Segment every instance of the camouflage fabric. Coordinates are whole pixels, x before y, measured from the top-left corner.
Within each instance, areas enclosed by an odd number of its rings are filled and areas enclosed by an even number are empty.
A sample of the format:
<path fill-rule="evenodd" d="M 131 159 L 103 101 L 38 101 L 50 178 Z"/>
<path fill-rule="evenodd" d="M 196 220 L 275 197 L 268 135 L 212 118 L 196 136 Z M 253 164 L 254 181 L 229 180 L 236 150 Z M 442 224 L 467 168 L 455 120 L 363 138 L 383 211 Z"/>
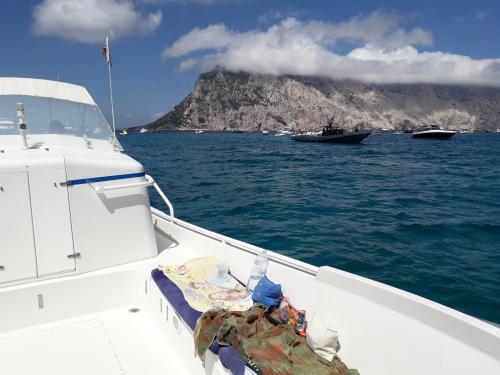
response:
<path fill-rule="evenodd" d="M 197 323 L 194 334 L 196 355 L 202 357 L 215 338 L 220 345 L 227 346 L 232 345 L 248 366 L 259 374 L 266 375 L 359 375 L 357 371 L 348 369 L 344 363 L 337 357 L 330 363 L 313 352 L 307 344 L 305 338 L 297 335 L 292 327 L 287 324 L 273 324 L 266 317 L 266 311 L 263 306 L 255 305 L 249 311 L 233 312 L 220 309 L 207 311 L 201 316 Z"/>

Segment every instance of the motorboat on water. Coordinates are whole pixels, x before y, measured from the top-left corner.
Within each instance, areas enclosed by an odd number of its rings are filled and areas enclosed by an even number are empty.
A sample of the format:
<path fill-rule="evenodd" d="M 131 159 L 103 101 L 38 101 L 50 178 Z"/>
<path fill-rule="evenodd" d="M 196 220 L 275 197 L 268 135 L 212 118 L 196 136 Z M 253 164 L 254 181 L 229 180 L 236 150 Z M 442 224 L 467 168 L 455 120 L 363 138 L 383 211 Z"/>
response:
<path fill-rule="evenodd" d="M 327 126 L 325 126 L 321 132 L 298 133 L 291 136 L 291 139 L 302 142 L 314 142 L 333 143 L 337 143 L 356 144 L 361 142 L 372 133 L 369 131 L 351 131 L 341 128 L 334 126 L 333 122 L 329 121 Z"/>
<path fill-rule="evenodd" d="M 149 131 L 147 129 L 143 127 L 143 129 L 142 127 L 139 131 L 139 133 L 146 133 Z"/>
<path fill-rule="evenodd" d="M 129 134 L 127 129 L 123 129 L 119 134 L 122 136 L 125 136 Z"/>
<path fill-rule="evenodd" d="M 213 256 L 228 262 L 232 276 L 239 280 L 247 280 L 256 256 L 263 254 L 263 249 L 191 224 L 176 217 L 171 203 L 152 177 L 145 174 L 143 166 L 125 153 L 88 91 L 83 87 L 61 82 L 22 78 L 0 78 L 0 115 L 18 120 L 15 128 L 0 128 L 0 374 L 80 375 L 235 374 L 222 355 L 208 350 L 201 359 L 193 356 L 193 333 L 180 290 L 176 297 L 158 272 L 158 265 L 179 265 L 198 257 Z M 464 375 L 479 373 L 500 374 L 500 329 L 493 325 L 413 294 L 326 265 L 317 267 L 268 250 L 267 278 L 282 285 L 284 294 L 307 314 L 308 324 L 326 318 L 340 336 L 342 360 L 361 374 L 380 375 L 419 375 L 423 373 Z M 169 210 L 164 212 L 150 206 L 148 188 L 154 188 Z M 245 367 L 245 374 L 252 374 L 252 368 Z"/>
<path fill-rule="evenodd" d="M 447 130 L 443 130 L 436 125 L 432 125 L 423 128 L 417 131 L 412 134 L 412 138 L 429 139 L 440 139 L 445 140 L 449 139 L 457 133 L 454 131 Z"/>
<path fill-rule="evenodd" d="M 269 134 L 269 130 L 264 130 L 263 129 L 262 134 L 266 135 Z"/>
<path fill-rule="evenodd" d="M 275 134 L 275 136 L 291 136 L 294 132 L 292 127 L 285 127 L 285 128 Z"/>
<path fill-rule="evenodd" d="M 196 129 L 195 134 L 201 134 L 205 132 L 202 130 L 197 130 Z"/>

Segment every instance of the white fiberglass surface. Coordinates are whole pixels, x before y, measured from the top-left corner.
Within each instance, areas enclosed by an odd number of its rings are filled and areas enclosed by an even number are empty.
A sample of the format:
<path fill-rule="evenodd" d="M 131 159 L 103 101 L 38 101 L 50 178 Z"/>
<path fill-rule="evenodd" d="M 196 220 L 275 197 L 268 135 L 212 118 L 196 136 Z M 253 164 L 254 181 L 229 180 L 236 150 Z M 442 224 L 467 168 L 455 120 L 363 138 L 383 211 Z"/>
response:
<path fill-rule="evenodd" d="M 149 313 L 141 308 L 138 312 L 130 312 L 127 307 L 37 326 L 0 335 L 0 351 L 2 359 L 1 374 L 20 375 L 45 374 L 58 375 L 79 375 L 98 374 L 113 375 L 128 374 L 132 375 L 181 374 L 188 374 L 186 368 L 177 356 L 166 336 L 161 333 L 150 317 Z"/>
<path fill-rule="evenodd" d="M 105 119 L 97 106 L 83 103 L 44 97 L 40 97 L 21 95 L 0 95 L 0 135 L 11 135 L 18 134 L 18 129 L 17 104 L 23 103 L 25 114 L 25 120 L 28 134 L 48 134 L 67 135 L 89 139 L 107 140 L 111 143 L 116 142 L 113 133 Z"/>

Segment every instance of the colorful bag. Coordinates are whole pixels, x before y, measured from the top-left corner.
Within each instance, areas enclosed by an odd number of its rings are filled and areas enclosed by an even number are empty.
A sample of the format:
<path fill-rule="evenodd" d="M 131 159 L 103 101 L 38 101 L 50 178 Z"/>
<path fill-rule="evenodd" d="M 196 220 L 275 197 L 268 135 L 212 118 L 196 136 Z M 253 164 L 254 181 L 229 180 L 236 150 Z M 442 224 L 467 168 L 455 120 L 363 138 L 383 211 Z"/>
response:
<path fill-rule="evenodd" d="M 305 319 L 306 314 L 304 310 L 298 310 L 294 307 L 292 305 L 287 297 L 282 297 L 279 305 L 272 313 L 272 318 L 282 324 L 289 324 L 296 332 L 302 336 L 305 336 L 307 323 Z"/>

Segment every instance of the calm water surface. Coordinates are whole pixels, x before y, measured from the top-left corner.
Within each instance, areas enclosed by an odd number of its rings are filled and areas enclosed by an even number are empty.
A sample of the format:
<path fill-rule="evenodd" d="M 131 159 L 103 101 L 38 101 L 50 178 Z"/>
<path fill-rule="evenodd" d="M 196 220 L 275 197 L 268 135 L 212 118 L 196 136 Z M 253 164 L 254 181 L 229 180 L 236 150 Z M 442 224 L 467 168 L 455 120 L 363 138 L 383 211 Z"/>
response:
<path fill-rule="evenodd" d="M 143 163 L 148 174 L 153 175 L 173 203 L 178 217 L 211 230 L 317 265 L 328 265 L 374 279 L 418 294 L 480 318 L 500 323 L 500 134 L 459 134 L 449 141 L 413 140 L 407 134 L 371 136 L 361 145 L 310 144 L 291 141 L 288 137 L 254 134 L 165 132 L 153 134 L 134 134 L 120 138 L 126 152 Z M 164 208 L 158 197 L 153 196 L 153 205 Z"/>

